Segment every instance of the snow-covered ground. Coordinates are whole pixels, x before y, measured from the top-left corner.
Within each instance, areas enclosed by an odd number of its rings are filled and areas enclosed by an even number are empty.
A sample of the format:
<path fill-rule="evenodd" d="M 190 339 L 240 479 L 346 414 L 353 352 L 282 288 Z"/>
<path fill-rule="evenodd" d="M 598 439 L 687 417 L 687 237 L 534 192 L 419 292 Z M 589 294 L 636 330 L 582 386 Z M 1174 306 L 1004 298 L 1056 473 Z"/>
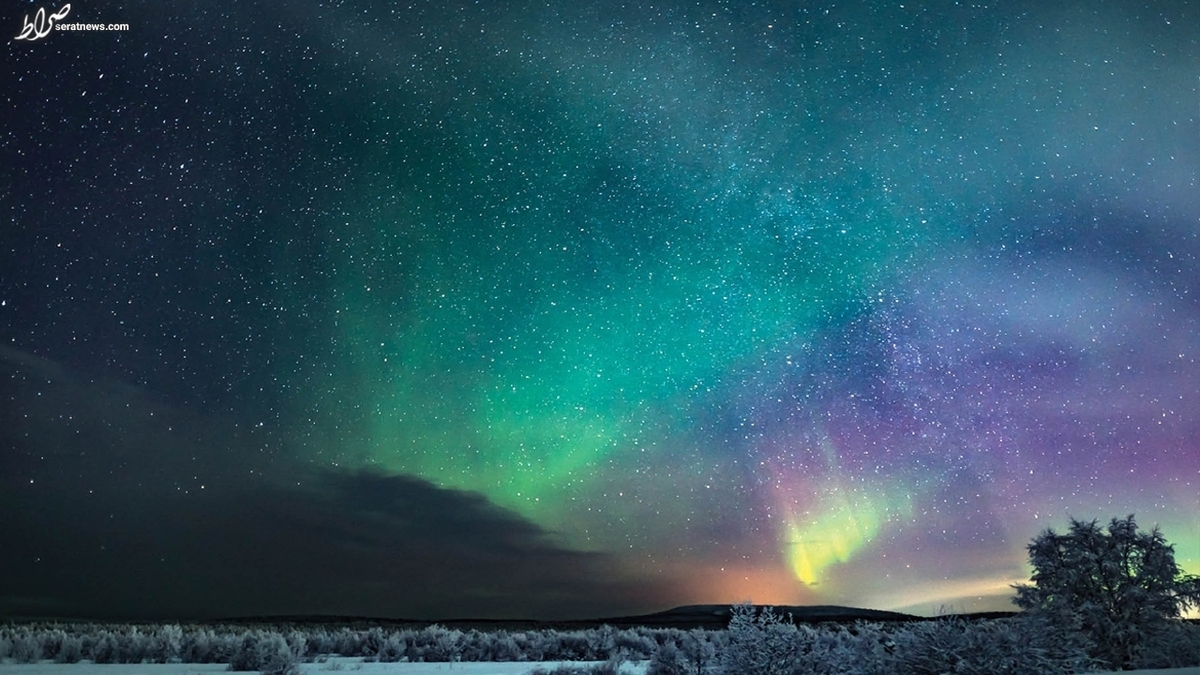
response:
<path fill-rule="evenodd" d="M 1167 669 L 1152 669 L 1132 671 L 1120 671 L 1120 675 L 1200 675 L 1200 667 L 1193 667 L 1189 668 Z"/>
<path fill-rule="evenodd" d="M 361 658 L 332 657 L 323 663 L 306 663 L 299 666 L 304 675 L 322 675 L 333 672 L 353 673 L 367 675 L 525 675 L 540 666 L 549 672 L 560 662 L 440 663 L 363 663 Z M 68 675 L 206 675 L 229 672 L 225 664 L 94 664 L 86 662 L 68 665 L 45 662 L 36 664 L 0 663 L 0 675 L 55 675 L 61 673 Z M 1200 675 L 1199 668 L 1125 671 L 1120 675 Z M 620 671 L 625 675 L 644 675 L 646 663 L 625 663 Z M 573 661 L 572 665 L 590 665 Z"/>
<path fill-rule="evenodd" d="M 540 666 L 548 671 L 559 665 L 559 662 L 505 662 L 411 663 L 363 663 L 361 658 L 330 657 L 325 663 L 304 663 L 299 667 L 304 675 L 324 675 L 337 672 L 358 675 L 526 675 Z M 217 673 L 229 673 L 225 664 L 94 664 L 87 662 L 72 664 L 57 664 L 50 661 L 34 664 L 0 664 L 0 675 L 55 675 L 61 673 L 68 675 L 209 675 Z M 626 663 L 621 668 L 622 675 L 644 675 L 646 664 Z M 587 666 L 590 662 L 571 662 L 570 665 Z"/>

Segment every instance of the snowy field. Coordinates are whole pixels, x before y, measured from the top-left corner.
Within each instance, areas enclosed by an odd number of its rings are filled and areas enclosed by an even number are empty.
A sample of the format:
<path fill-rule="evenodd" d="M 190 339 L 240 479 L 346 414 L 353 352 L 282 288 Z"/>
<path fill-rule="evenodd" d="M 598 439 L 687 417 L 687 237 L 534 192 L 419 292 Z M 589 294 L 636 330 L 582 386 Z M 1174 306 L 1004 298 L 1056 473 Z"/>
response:
<path fill-rule="evenodd" d="M 321 675 L 332 672 L 401 675 L 526 675 L 538 667 L 550 672 L 560 662 L 436 663 L 363 663 L 361 658 L 332 657 L 323 663 L 305 663 L 300 665 L 301 674 L 310 675 Z M 207 675 L 230 672 L 225 664 L 95 664 L 85 662 L 69 665 L 45 662 L 36 664 L 0 664 L 0 675 L 53 675 L 61 673 L 68 675 Z M 1200 667 L 1192 668 L 1153 670 L 1123 671 L 1122 675 L 1200 675 Z M 625 663 L 620 671 L 625 675 L 644 675 L 646 663 Z M 570 665 L 585 666 L 590 662 L 571 662 Z"/>
<path fill-rule="evenodd" d="M 1200 675 L 1200 667 L 1192 667 L 1190 668 L 1168 669 L 1142 670 L 1132 671 L 1121 671 L 1123 675 L 1151 675 L 1155 674 L 1168 675 Z"/>
<path fill-rule="evenodd" d="M 549 672 L 561 662 L 492 662 L 424 663 L 363 663 L 361 658 L 330 657 L 325 663 L 300 663 L 300 671 L 305 675 L 323 675 L 330 673 L 409 675 L 525 675 L 539 667 Z M 57 664 L 50 661 L 36 664 L 0 664 L 0 675 L 54 675 L 60 673 L 71 675 L 209 675 L 217 673 L 229 673 L 226 664 L 93 664 L 86 662 L 74 664 Z M 646 664 L 626 663 L 621 668 L 622 675 L 644 675 Z M 573 666 L 588 666 L 598 662 L 569 662 Z"/>

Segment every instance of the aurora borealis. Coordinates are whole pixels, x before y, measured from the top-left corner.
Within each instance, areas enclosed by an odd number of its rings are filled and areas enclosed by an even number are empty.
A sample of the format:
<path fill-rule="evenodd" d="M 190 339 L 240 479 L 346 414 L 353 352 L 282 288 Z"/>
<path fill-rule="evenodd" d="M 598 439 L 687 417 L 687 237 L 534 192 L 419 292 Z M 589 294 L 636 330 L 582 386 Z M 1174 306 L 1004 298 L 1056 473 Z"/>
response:
<path fill-rule="evenodd" d="M 392 616 L 600 617 L 705 602 L 837 604 L 924 613 L 1009 609 L 1010 584 L 1027 580 L 1024 545 L 1043 528 L 1134 513 L 1142 525 L 1160 524 L 1188 572 L 1200 573 L 1200 12 L 1196 2 L 421 2 L 387 5 L 349 2 L 73 3 L 71 21 L 129 22 L 129 32 L 52 33 L 40 41 L 7 43 L 0 106 L 0 368 L 4 411 L 0 442 L 0 614 L 203 616 L 292 613 Z M 15 36 L 35 4 L 11 2 L 0 18 Z"/>

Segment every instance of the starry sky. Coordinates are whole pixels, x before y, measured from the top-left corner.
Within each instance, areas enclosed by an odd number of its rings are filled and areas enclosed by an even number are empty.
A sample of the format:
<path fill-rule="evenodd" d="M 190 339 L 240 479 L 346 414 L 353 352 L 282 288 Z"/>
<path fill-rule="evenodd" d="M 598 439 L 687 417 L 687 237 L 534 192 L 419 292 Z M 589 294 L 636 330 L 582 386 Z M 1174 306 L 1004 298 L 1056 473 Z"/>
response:
<path fill-rule="evenodd" d="M 73 2 L 64 23 L 128 23 L 127 31 L 52 31 L 40 40 L 16 40 L 25 17 L 60 5 L 3 0 L 0 121 L 0 615 L 162 617 L 322 614 L 424 618 L 612 616 L 707 602 L 837 604 L 914 612 L 1012 610 L 1010 585 L 1029 579 L 1024 546 L 1044 528 L 1135 513 L 1143 526 L 1161 525 L 1185 570 L 1200 574 L 1200 6 L 1192 1 L 532 1 Z"/>

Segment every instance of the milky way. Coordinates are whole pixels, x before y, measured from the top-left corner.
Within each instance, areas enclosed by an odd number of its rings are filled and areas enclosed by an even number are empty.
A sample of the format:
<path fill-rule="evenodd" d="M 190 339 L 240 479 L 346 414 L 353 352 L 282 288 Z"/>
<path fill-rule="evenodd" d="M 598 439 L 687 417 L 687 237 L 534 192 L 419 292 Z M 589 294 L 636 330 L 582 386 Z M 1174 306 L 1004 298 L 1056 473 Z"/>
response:
<path fill-rule="evenodd" d="M 356 540 L 380 558 L 322 557 L 329 592 L 309 600 L 120 606 L 123 613 L 343 612 L 400 615 L 589 615 L 701 602 L 840 604 L 912 611 L 1011 609 L 1009 585 L 1028 579 L 1024 545 L 1043 528 L 1134 513 L 1143 525 L 1161 524 L 1186 569 L 1200 573 L 1200 66 L 1200 6 L 1174 2 L 1002 3 L 420 3 L 392 8 L 358 3 L 222 4 L 187 10 L 99 3 L 72 13 L 131 24 L 128 33 L 52 33 L 40 42 L 8 44 L 0 144 L 4 180 L 0 323 L 10 431 L 4 437 L 10 510 L 114 513 L 92 543 L 141 537 L 162 547 L 162 589 L 255 578 L 252 527 L 229 549 L 246 564 L 212 580 L 169 558 L 187 556 L 154 518 L 116 518 L 128 500 L 177 509 L 189 542 L 220 536 L 203 528 L 269 487 L 288 505 L 260 528 L 284 531 L 302 521 L 312 550 Z M 50 591 L 75 553 L 48 534 L 17 549 L 11 571 L 43 580 L 37 591 L 0 590 L 8 611 L 104 612 L 106 599 L 68 600 Z M 362 534 L 374 527 L 418 531 L 411 546 Z M 379 570 L 404 558 L 403 588 Z M 483 566 L 489 583 L 452 590 Z M 42 515 L 9 526 L 41 531 Z M 352 589 L 351 575 L 380 580 Z"/>

